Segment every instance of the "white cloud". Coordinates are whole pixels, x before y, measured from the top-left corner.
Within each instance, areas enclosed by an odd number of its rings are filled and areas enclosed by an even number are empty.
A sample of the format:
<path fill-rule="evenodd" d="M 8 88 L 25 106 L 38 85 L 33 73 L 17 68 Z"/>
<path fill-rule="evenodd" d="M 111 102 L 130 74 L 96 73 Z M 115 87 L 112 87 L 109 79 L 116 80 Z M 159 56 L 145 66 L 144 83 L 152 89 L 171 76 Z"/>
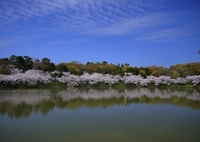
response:
<path fill-rule="evenodd" d="M 170 26 L 175 23 L 184 21 L 188 21 L 184 19 L 189 18 L 189 14 L 185 14 L 189 11 L 180 11 L 172 9 L 171 11 L 164 10 L 165 5 L 165 1 L 161 1 L 151 0 L 153 1 L 145 0 L 138 1 L 136 0 L 132 1 L 126 0 L 127 1 L 115 0 L 41 0 L 34 0 L 36 1 L 28 0 L 20 1 L 2 0 L 0 3 L 1 4 L 0 13 L 2 13 L 0 16 L 0 30 L 6 32 L 11 32 L 14 30 L 18 30 L 35 31 L 39 32 L 49 30 L 56 32 L 64 32 L 76 34 L 99 35 L 116 35 L 127 34 L 131 33 L 137 36 L 138 39 L 157 39 L 157 34 L 161 37 L 171 36 L 171 32 L 179 32 L 178 34 L 187 34 L 187 32 L 183 32 L 180 30 L 176 30 L 170 31 L 163 27 Z M 151 31 L 158 28 L 160 28 L 160 30 Z M 196 13 L 197 17 L 200 15 Z"/>
<path fill-rule="evenodd" d="M 88 26 L 84 26 L 88 23 L 92 24 L 94 27 L 103 24 L 108 25 L 112 24 L 116 24 L 120 21 L 124 19 L 131 18 L 132 10 L 133 7 L 127 8 L 129 9 L 124 9 L 124 6 L 126 6 L 126 1 L 124 5 L 123 4 L 123 3 L 118 4 L 119 1 L 103 1 L 99 0 L 99 1 L 90 0 L 86 1 L 80 0 L 66 0 L 68 1 L 61 0 L 57 1 L 53 0 L 34 1 L 32 2 L 28 0 L 26 1 L 21 1 L 14 3 L 10 1 L 4 1 L 4 6 L 3 6 L 5 10 L 2 18 L 8 22 L 18 22 L 22 20 L 24 20 L 24 24 L 30 20 L 34 19 L 39 20 L 41 20 L 41 22 L 45 22 L 42 19 L 46 18 L 51 17 L 55 20 L 58 27 L 62 28 L 62 24 L 65 28 L 67 24 L 67 26 L 70 30 L 70 26 L 75 25 L 78 23 L 79 30 L 85 27 L 88 28 L 85 30 L 88 30 L 93 27 Z M 137 7 L 135 4 L 133 8 Z M 66 19 L 63 21 L 61 20 Z M 3 10 L 2 8 L 1 11 Z M 69 22 L 70 24 L 67 23 Z"/>
<path fill-rule="evenodd" d="M 81 43 L 89 41 L 90 40 L 85 38 L 85 40 L 83 37 L 82 39 L 78 39 L 68 40 L 57 40 L 46 42 L 46 44 L 57 45 L 66 44 L 67 43 L 68 44 L 72 44 Z"/>

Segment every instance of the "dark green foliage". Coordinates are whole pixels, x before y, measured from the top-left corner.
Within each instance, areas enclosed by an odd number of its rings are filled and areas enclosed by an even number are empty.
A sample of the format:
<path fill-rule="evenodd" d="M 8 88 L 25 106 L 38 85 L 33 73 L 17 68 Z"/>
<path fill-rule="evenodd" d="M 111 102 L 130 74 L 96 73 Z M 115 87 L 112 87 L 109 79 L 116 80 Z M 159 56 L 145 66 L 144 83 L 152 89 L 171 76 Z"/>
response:
<path fill-rule="evenodd" d="M 49 71 L 50 72 L 55 70 L 56 69 L 55 64 L 50 62 L 50 59 L 46 58 L 43 58 L 41 63 L 40 66 L 41 69 L 46 72 L 47 71 Z"/>
<path fill-rule="evenodd" d="M 33 63 L 32 58 L 28 56 L 24 56 L 24 63 L 25 61 L 24 66 L 24 71 L 26 71 L 33 68 Z"/>
<path fill-rule="evenodd" d="M 56 68 L 57 71 L 66 72 L 68 71 L 68 69 L 65 63 L 61 63 L 57 65 Z"/>
<path fill-rule="evenodd" d="M 10 73 L 9 68 L 10 68 L 9 63 L 9 59 L 7 58 L 4 58 L 0 59 L 0 74 L 9 74 Z"/>
<path fill-rule="evenodd" d="M 0 74 L 10 75 L 8 74 L 10 74 L 10 72 L 4 69 L 0 69 Z"/>
<path fill-rule="evenodd" d="M 1 68 L 5 69 L 6 67 L 9 63 L 9 59 L 7 58 L 3 58 L 1 59 L 0 60 L 0 68 Z"/>
<path fill-rule="evenodd" d="M 10 63 L 15 63 L 16 59 L 16 56 L 15 55 L 11 55 L 9 59 L 10 61 Z"/>
<path fill-rule="evenodd" d="M 25 61 L 23 57 L 21 56 L 17 56 L 15 61 L 14 64 L 16 67 L 16 68 L 20 69 L 24 69 L 25 63 Z"/>
<path fill-rule="evenodd" d="M 139 71 L 140 69 L 136 67 L 129 67 L 128 70 L 128 72 L 132 73 L 134 75 L 138 75 L 139 73 Z"/>

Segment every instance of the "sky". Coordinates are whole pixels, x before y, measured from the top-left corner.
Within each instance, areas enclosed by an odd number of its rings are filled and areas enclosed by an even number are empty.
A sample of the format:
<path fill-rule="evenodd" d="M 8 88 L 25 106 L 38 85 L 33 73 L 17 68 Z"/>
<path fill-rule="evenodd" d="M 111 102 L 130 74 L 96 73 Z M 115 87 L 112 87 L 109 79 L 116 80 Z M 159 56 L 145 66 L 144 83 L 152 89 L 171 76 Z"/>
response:
<path fill-rule="evenodd" d="M 78 61 L 84 64 L 88 62 L 99 62 L 106 61 L 115 64 L 127 63 L 133 66 L 150 66 L 154 65 L 159 66 L 170 67 L 171 65 L 188 63 L 200 61 L 200 54 L 196 53 L 200 50 L 200 0 L 0 0 L 0 58 L 10 57 L 11 55 L 22 56 L 26 55 L 35 58 L 41 59 L 45 57 L 50 59 L 53 63 L 57 64 L 64 62 Z"/>

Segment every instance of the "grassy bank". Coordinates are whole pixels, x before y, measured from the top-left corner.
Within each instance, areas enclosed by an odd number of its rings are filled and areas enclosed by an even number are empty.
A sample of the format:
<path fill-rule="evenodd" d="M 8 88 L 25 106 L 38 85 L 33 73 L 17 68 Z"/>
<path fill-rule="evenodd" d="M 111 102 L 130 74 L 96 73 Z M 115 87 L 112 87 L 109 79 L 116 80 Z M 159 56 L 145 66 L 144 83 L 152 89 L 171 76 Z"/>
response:
<path fill-rule="evenodd" d="M 111 86 L 107 83 L 101 83 L 90 85 L 92 84 L 87 83 L 81 84 L 77 86 L 74 87 L 77 88 L 83 88 L 88 89 L 92 88 L 101 89 L 107 89 L 111 87 L 111 88 L 119 90 L 123 89 L 134 88 L 157 88 L 164 89 L 168 88 L 173 89 L 195 89 L 200 90 L 200 84 L 199 84 L 195 86 L 191 83 L 182 84 L 174 83 L 170 85 L 160 84 L 161 85 L 149 84 L 148 86 L 144 86 L 132 84 L 126 84 L 122 82 L 118 83 L 116 83 Z M 29 85 L 25 83 L 16 84 L 6 83 L 8 84 L 0 83 L 0 89 L 36 89 L 64 89 L 68 88 L 68 84 L 66 83 L 52 82 L 47 84 L 38 82 L 38 83 L 33 85 Z"/>

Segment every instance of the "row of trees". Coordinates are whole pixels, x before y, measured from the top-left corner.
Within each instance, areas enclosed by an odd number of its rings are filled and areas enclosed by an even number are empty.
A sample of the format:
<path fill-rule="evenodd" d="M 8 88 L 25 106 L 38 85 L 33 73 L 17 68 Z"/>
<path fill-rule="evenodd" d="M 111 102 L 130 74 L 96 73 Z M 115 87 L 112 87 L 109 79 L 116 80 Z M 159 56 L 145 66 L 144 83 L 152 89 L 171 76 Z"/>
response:
<path fill-rule="evenodd" d="M 87 62 L 86 65 L 76 61 L 68 62 L 66 62 L 60 63 L 56 65 L 52 63 L 50 59 L 46 58 L 44 58 L 40 61 L 39 59 L 34 59 L 28 56 L 17 56 L 13 55 L 9 57 L 11 58 L 1 58 L 0 61 L 0 74 L 11 74 L 13 68 L 17 68 L 23 71 L 24 72 L 30 69 L 41 70 L 46 72 L 46 71 L 50 72 L 56 70 L 62 72 L 69 72 L 76 75 L 81 75 L 85 72 L 91 74 L 95 72 L 98 73 L 116 75 L 118 74 L 122 76 L 126 73 L 128 72 L 133 74 L 134 75 L 141 75 L 144 77 L 150 76 L 150 75 L 158 77 L 164 75 L 169 76 L 173 78 L 184 77 L 194 75 L 200 75 L 200 62 L 194 63 L 181 64 L 173 65 L 168 68 L 161 66 L 138 67 L 133 67 L 126 63 L 124 64 L 110 64 L 105 61 L 95 63 L 91 62 Z"/>
<path fill-rule="evenodd" d="M 13 86 L 24 85 L 33 87 L 38 85 L 43 84 L 45 85 L 53 83 L 58 82 L 62 84 L 65 84 L 70 87 L 85 85 L 85 84 L 92 85 L 106 84 L 110 86 L 121 84 L 126 84 L 132 86 L 148 86 L 153 85 L 157 86 L 162 85 L 181 84 L 183 85 L 189 83 L 189 84 L 193 84 L 195 86 L 200 84 L 200 76 L 187 76 L 186 78 L 182 78 L 180 77 L 176 79 L 173 79 L 169 76 L 162 76 L 156 77 L 152 76 L 148 76 L 145 78 L 140 75 L 134 75 L 130 74 L 130 73 L 123 76 L 123 77 L 119 75 L 114 75 L 97 73 L 89 74 L 90 73 L 85 73 L 82 75 L 75 75 L 71 74 L 68 72 L 63 72 L 63 76 L 56 76 L 54 75 L 58 73 L 57 71 L 51 72 L 44 72 L 40 70 L 29 70 L 24 73 L 20 72 L 17 68 L 14 73 L 10 75 L 6 75 L 0 74 L 0 87 L 3 86 Z"/>

